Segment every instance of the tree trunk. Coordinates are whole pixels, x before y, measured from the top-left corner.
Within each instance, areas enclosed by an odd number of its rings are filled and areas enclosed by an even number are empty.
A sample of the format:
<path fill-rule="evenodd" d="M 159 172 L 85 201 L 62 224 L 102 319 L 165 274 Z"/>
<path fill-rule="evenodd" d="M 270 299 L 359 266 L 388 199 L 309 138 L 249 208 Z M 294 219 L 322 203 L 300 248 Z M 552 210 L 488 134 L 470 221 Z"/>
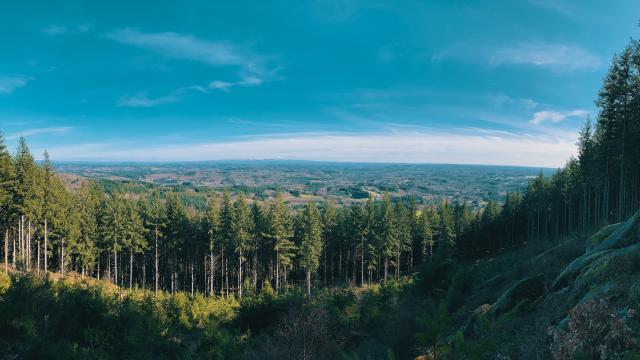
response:
<path fill-rule="evenodd" d="M 8 229 L 5 229 L 4 249 L 5 270 L 5 272 L 9 273 L 8 272 L 8 253 L 9 249 L 8 244 L 9 239 L 8 236 Z"/>
<path fill-rule="evenodd" d="M 253 288 L 255 294 L 257 291 L 257 280 L 258 266 L 258 262 L 257 247 L 254 247 L 253 252 L 252 272 L 253 280 Z"/>
<path fill-rule="evenodd" d="M 37 244 L 37 274 L 40 275 L 40 259 L 41 257 L 40 252 L 40 242 L 38 239 Z"/>
<path fill-rule="evenodd" d="M 114 282 L 117 286 L 118 282 L 118 270 L 117 253 L 115 249 L 114 250 Z"/>
<path fill-rule="evenodd" d="M 209 258 L 210 264 L 210 295 L 213 295 L 214 293 L 214 281 L 215 271 L 213 251 L 211 251 L 210 254 L 210 260 Z"/>
<path fill-rule="evenodd" d="M 129 287 L 130 291 L 132 289 L 133 275 L 133 254 L 131 250 L 130 249 L 130 253 L 129 276 Z"/>
<path fill-rule="evenodd" d="M 224 297 L 225 293 L 224 290 L 225 292 L 224 273 L 225 275 L 224 268 L 224 248 L 221 248 L 221 264 L 220 262 L 221 271 L 220 276 L 221 274 L 221 286 L 220 293 L 221 297 Z"/>
<path fill-rule="evenodd" d="M 62 277 L 64 277 L 64 267 L 65 269 L 64 262 L 64 238 L 62 238 L 61 243 L 61 257 L 60 272 Z"/>
<path fill-rule="evenodd" d="M 48 227 L 47 220 L 45 217 L 44 228 L 44 270 L 46 276 L 48 269 Z"/>
<path fill-rule="evenodd" d="M 225 278 L 226 293 L 225 295 L 227 299 L 229 295 L 229 282 L 228 265 L 228 259 L 225 263 Z"/>
<path fill-rule="evenodd" d="M 365 238 L 361 237 L 361 278 L 360 285 L 363 286 L 364 282 L 364 239 Z"/>
<path fill-rule="evenodd" d="M 238 260 L 239 261 L 238 268 L 238 297 L 241 298 L 242 298 L 242 294 L 243 286 L 242 281 L 243 277 L 242 270 L 242 253 L 240 250 Z"/>
<path fill-rule="evenodd" d="M 276 294 L 278 293 L 279 289 L 279 252 L 280 251 L 276 250 L 276 275 L 275 279 L 276 287 Z"/>
<path fill-rule="evenodd" d="M 195 276 L 194 270 L 194 266 L 192 261 L 190 265 L 191 277 L 191 294 L 193 297 L 194 293 L 194 281 L 195 283 L 194 274 Z"/>
<path fill-rule="evenodd" d="M 385 285 L 387 283 L 388 265 L 388 259 L 386 255 L 385 254 L 384 261 L 384 281 Z"/>
<path fill-rule="evenodd" d="M 311 295 L 311 272 L 312 271 L 308 270 L 306 272 L 306 279 L 307 291 L 307 295 L 310 299 Z"/>
<path fill-rule="evenodd" d="M 159 267 L 158 246 L 158 227 L 156 224 L 155 229 L 155 256 L 154 263 L 155 271 L 154 278 L 155 276 L 154 289 L 155 293 L 157 293 L 159 288 Z"/>

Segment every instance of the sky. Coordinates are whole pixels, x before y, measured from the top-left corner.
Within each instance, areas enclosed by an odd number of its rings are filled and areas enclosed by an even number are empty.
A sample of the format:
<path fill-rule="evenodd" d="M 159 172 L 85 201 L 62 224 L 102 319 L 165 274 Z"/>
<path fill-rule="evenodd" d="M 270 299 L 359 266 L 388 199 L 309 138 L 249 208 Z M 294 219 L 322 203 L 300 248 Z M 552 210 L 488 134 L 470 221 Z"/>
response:
<path fill-rule="evenodd" d="M 0 130 L 11 150 L 23 135 L 37 159 L 47 150 L 54 161 L 173 161 L 238 159 L 277 159 L 370 162 L 485 164 L 559 167 L 575 152 L 576 133 L 587 116 L 598 117 L 594 102 L 613 55 L 639 34 L 640 3 L 636 0 L 599 1 L 583 0 L 463 0 L 419 1 L 415 0 L 179 1 L 50 1 L 36 2 L 5 0 L 0 5 Z"/>

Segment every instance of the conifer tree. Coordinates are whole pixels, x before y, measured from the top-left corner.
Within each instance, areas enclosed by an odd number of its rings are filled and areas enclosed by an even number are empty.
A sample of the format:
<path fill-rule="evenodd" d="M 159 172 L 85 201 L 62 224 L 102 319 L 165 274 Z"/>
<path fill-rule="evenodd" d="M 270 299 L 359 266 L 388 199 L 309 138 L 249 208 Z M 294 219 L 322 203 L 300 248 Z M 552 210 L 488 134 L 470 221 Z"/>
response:
<path fill-rule="evenodd" d="M 15 175 L 15 168 L 10 154 L 4 142 L 4 136 L 0 131 L 0 234 L 3 238 L 4 252 L 5 271 L 8 271 L 9 253 L 9 229 L 14 218 L 14 211 Z"/>
<path fill-rule="evenodd" d="M 271 240 L 273 252 L 275 253 L 275 283 L 277 292 L 280 287 L 280 276 L 286 276 L 287 269 L 291 267 L 293 258 L 295 254 L 295 245 L 291 240 L 293 236 L 293 232 L 292 221 L 288 210 L 279 194 L 276 195 L 270 205 L 267 220 L 265 235 L 267 239 Z"/>
<path fill-rule="evenodd" d="M 380 242 L 380 252 L 382 253 L 384 274 L 384 282 L 387 283 L 389 261 L 393 259 L 394 255 L 399 247 L 396 216 L 390 194 L 386 194 L 384 195 L 378 222 L 378 231 Z"/>
<path fill-rule="evenodd" d="M 148 245 L 145 238 L 145 228 L 136 203 L 132 200 L 126 200 L 124 206 L 125 215 L 124 220 L 125 221 L 123 239 L 122 243 L 124 248 L 129 252 L 129 287 L 131 290 L 133 283 L 133 275 L 134 255 L 141 253 L 148 248 Z"/>
<path fill-rule="evenodd" d="M 238 291 L 238 295 L 241 299 L 243 292 L 243 267 L 246 255 L 250 248 L 250 242 L 252 235 L 253 227 L 251 210 L 247 204 L 242 193 L 240 193 L 234 204 L 234 215 L 232 225 L 232 236 L 234 248 L 238 261 L 238 271 L 237 275 Z"/>
<path fill-rule="evenodd" d="M 306 275 L 306 280 L 307 296 L 311 297 L 311 280 L 312 274 L 316 272 L 319 267 L 319 262 L 322 249 L 322 222 L 321 215 L 314 202 L 309 202 L 305 207 L 301 219 L 301 241 L 300 246 L 301 266 Z"/>
<path fill-rule="evenodd" d="M 217 199 L 213 193 L 209 198 L 209 200 L 205 218 L 205 229 L 208 241 L 209 259 L 209 268 L 210 274 L 208 283 L 209 293 L 214 294 L 215 275 L 214 252 L 220 241 L 221 230 L 220 221 L 220 212 Z"/>

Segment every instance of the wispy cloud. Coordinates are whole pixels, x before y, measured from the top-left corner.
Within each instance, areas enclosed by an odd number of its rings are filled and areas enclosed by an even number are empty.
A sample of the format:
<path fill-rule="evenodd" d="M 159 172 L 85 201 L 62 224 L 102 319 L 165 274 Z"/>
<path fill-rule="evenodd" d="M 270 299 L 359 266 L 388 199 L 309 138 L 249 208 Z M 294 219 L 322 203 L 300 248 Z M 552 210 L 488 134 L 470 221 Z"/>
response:
<path fill-rule="evenodd" d="M 91 26 L 88 24 L 80 24 L 82 25 L 67 26 L 55 25 L 51 25 L 46 27 L 42 29 L 42 33 L 49 35 L 61 35 L 71 33 L 83 33 L 87 32 L 91 30 Z"/>
<path fill-rule="evenodd" d="M 560 70 L 575 71 L 593 71 L 598 69 L 602 64 L 602 60 L 598 57 L 587 50 L 576 45 L 568 44 L 545 44 L 523 43 L 515 46 L 498 49 L 491 57 L 489 63 L 494 66 L 505 65 L 530 65 L 546 67 Z"/>
<path fill-rule="evenodd" d="M 34 78 L 28 76 L 20 75 L 14 75 L 12 76 L 0 76 L 0 94 L 8 94 L 13 92 L 17 89 L 26 86 L 28 82 Z"/>
<path fill-rule="evenodd" d="M 74 127 L 68 126 L 64 126 L 60 127 L 51 127 L 35 128 L 27 129 L 10 134 L 7 137 L 8 140 L 14 140 L 22 136 L 27 137 L 41 135 L 56 135 L 68 133 L 74 130 Z"/>
<path fill-rule="evenodd" d="M 575 7 L 563 0 L 529 0 L 529 3 L 535 6 L 539 7 L 559 13 L 566 16 L 572 16 L 575 10 Z"/>
<path fill-rule="evenodd" d="M 566 71 L 570 72 L 579 71 L 594 71 L 600 68 L 604 62 L 599 56 L 580 46 L 569 43 L 523 42 L 506 46 L 490 45 L 472 41 L 465 41 L 452 44 L 432 54 L 431 60 L 435 62 L 445 61 L 450 59 L 467 62 L 479 62 L 495 67 L 520 65 L 541 67 L 556 71 Z"/>
<path fill-rule="evenodd" d="M 544 122 L 548 122 L 557 123 L 565 120 L 571 118 L 584 118 L 589 114 L 588 111 L 577 109 L 579 110 L 565 111 L 557 111 L 547 110 L 543 111 L 535 112 L 532 119 L 531 118 L 530 123 L 535 124 L 540 124 Z"/>
<path fill-rule="evenodd" d="M 148 96 L 146 92 L 139 92 L 133 95 L 129 96 L 124 96 L 120 98 L 117 102 L 117 107 L 153 107 L 166 104 L 178 102 L 180 97 L 178 96 L 180 91 L 176 91 L 168 95 L 159 97 L 152 98 Z"/>
<path fill-rule="evenodd" d="M 256 77 L 246 77 L 241 80 L 233 82 L 228 82 L 216 80 L 211 82 L 208 86 L 211 89 L 221 90 L 226 92 L 230 90 L 231 88 L 236 87 L 241 87 L 258 86 L 265 82 L 261 79 Z"/>
<path fill-rule="evenodd" d="M 171 58 L 196 61 L 211 66 L 237 66 L 250 73 L 259 74 L 267 71 L 265 67 L 268 60 L 268 56 L 256 54 L 247 49 L 227 41 L 212 41 L 201 39 L 191 35 L 172 32 L 145 33 L 133 28 L 124 28 L 106 34 L 106 38 L 128 45 L 155 52 Z"/>
<path fill-rule="evenodd" d="M 63 34 L 67 32 L 67 28 L 63 26 L 55 25 L 50 25 L 42 30 L 42 32 L 48 35 L 59 35 Z"/>
<path fill-rule="evenodd" d="M 125 148 L 120 145 L 106 146 L 79 145 L 87 151 L 77 152 L 78 146 L 53 148 L 49 151 L 54 158 L 62 160 L 180 161 L 191 160 L 262 159 L 280 159 L 371 162 L 491 164 L 558 167 L 562 165 L 567 157 L 575 153 L 575 139 L 567 139 L 526 135 L 514 135 L 498 131 L 491 133 L 474 134 L 470 133 L 416 132 L 354 134 L 292 134 L 260 137 L 235 141 L 194 144 L 172 144 L 160 146 Z"/>

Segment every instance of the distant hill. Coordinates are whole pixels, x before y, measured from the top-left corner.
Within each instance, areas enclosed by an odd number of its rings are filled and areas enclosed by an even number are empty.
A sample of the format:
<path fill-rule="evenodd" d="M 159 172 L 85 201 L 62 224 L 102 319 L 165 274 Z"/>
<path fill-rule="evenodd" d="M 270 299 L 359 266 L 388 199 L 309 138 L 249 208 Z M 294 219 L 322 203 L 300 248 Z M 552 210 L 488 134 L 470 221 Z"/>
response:
<path fill-rule="evenodd" d="M 480 204 L 489 200 L 502 201 L 507 192 L 524 190 L 529 180 L 541 171 L 546 175 L 552 174 L 556 169 L 507 166 L 437 164 L 388 164 L 266 160 L 247 160 L 243 161 L 224 161 L 165 163 L 58 162 L 54 164 L 57 172 L 102 179 L 136 181 L 158 185 L 184 185 L 197 187 L 228 188 L 254 192 L 265 190 L 276 190 L 296 195 L 305 194 L 347 201 L 361 201 L 365 192 L 374 195 L 387 192 L 396 197 L 414 196 L 422 203 L 436 202 L 444 198 L 474 201 Z"/>

